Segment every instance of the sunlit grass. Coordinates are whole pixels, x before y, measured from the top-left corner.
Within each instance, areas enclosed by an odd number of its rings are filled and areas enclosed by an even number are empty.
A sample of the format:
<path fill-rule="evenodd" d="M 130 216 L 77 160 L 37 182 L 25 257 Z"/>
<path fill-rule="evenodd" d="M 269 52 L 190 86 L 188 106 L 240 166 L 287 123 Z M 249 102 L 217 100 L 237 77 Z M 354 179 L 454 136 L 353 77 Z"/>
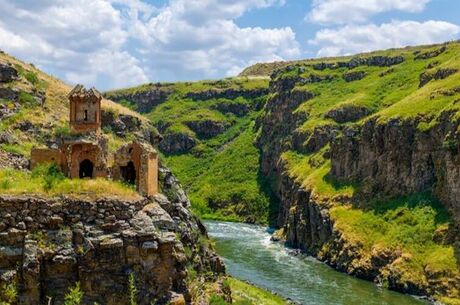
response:
<path fill-rule="evenodd" d="M 77 179 L 59 178 L 49 181 L 44 175 L 40 174 L 36 175 L 32 173 L 11 169 L 0 169 L 0 193 L 11 195 L 39 195 L 49 197 L 65 195 L 79 197 L 85 197 L 94 198 L 111 196 L 129 199 L 141 198 L 135 190 L 135 189 L 120 182 L 107 180 L 102 178 L 86 180 L 87 179 Z"/>

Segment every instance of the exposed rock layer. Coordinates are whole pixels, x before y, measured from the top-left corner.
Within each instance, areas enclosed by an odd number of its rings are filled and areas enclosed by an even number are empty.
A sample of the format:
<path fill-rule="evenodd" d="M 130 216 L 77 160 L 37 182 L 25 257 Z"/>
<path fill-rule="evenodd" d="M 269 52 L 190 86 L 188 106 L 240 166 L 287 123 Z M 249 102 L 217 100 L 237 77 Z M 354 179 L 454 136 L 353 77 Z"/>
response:
<path fill-rule="evenodd" d="M 458 203 L 460 196 L 460 136 L 458 132 L 459 123 L 451 113 L 446 112 L 441 115 L 438 124 L 427 132 L 418 130 L 418 121 L 391 120 L 379 123 L 376 117 L 368 119 L 361 128 L 332 125 L 316 126 L 311 133 L 298 133 L 298 127 L 308 118 L 302 116 L 302 112 L 295 111 L 299 105 L 314 96 L 306 91 L 301 95 L 294 88 L 299 79 L 294 77 L 278 78 L 276 74 L 269 87 L 274 94 L 267 103 L 264 116 L 257 122 L 262 131 L 257 142 L 262 151 L 261 166 L 263 174 L 274 176 L 278 182 L 276 192 L 281 202 L 277 222 L 287 243 L 310 253 L 337 269 L 367 280 L 385 284 L 391 289 L 414 294 L 434 295 L 440 292 L 454 296 L 460 287 L 460 278 L 451 278 L 447 281 L 442 279 L 445 275 L 426 272 L 424 281 L 407 277 L 398 267 L 401 261 L 409 259 L 405 254 L 375 247 L 368 254 L 359 242 L 349 240 L 338 230 L 329 214 L 332 205 L 331 198 L 320 197 L 290 177 L 280 156 L 284 151 L 291 150 L 303 153 L 315 152 L 328 145 L 327 159 L 331 158 L 332 168 L 330 174 L 338 180 L 362 182 L 366 186 L 362 191 L 363 198 L 405 195 L 425 190 L 433 186 L 437 196 L 453 215 L 454 223 L 459 224 L 460 209 Z M 329 112 L 325 116 L 339 123 L 359 120 L 370 113 L 367 109 L 359 109 L 354 106 L 349 109 L 345 107 Z M 333 198 L 339 202 L 350 198 Z M 317 69 L 332 68 L 322 66 Z M 458 232 L 460 228 L 450 228 Z M 455 237 L 449 241 L 454 244 Z"/>

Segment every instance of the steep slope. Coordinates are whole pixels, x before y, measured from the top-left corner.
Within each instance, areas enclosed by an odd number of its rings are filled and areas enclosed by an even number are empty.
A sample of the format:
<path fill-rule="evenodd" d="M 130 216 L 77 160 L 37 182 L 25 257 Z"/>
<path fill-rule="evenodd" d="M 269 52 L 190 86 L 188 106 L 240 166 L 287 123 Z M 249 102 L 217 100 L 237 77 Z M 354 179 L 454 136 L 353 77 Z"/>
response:
<path fill-rule="evenodd" d="M 460 164 L 458 153 L 460 135 L 459 120 L 460 42 L 441 45 L 391 50 L 335 59 L 320 59 L 294 63 L 273 73 L 270 86 L 271 94 L 265 108 L 263 119 L 259 122 L 260 134 L 258 142 L 262 152 L 262 171 L 277 180 L 277 193 L 281 201 L 277 224 L 282 228 L 275 235 L 293 246 L 306 250 L 340 270 L 396 290 L 417 294 L 426 294 L 444 302 L 456 304 L 460 298 L 459 216 Z"/>
<path fill-rule="evenodd" d="M 254 123 L 264 105 L 268 91 L 268 78 L 235 78 L 214 81 L 162 84 L 150 84 L 128 89 L 114 91 L 105 93 L 106 97 L 140 111 L 158 128 L 164 137 L 160 147 L 167 165 L 171 167 L 184 184 L 190 195 L 193 209 L 204 217 L 263 223 L 267 223 L 269 206 L 269 196 L 265 179 L 259 173 L 259 152 L 254 143 L 255 134 Z"/>
<path fill-rule="evenodd" d="M 55 166 L 39 166 L 31 172 L 27 169 L 31 146 L 54 145 L 59 136 L 69 133 L 67 118 L 69 112 L 67 94 L 71 88 L 58 80 L 1 52 L 0 64 L 0 304 L 63 304 L 65 295 L 69 293 L 82 298 L 82 304 L 130 304 L 132 298 L 139 304 L 183 304 L 187 301 L 208 304 L 211 294 L 217 294 L 228 301 L 231 293 L 222 283 L 224 266 L 213 250 L 204 226 L 190 211 L 190 202 L 178 181 L 166 167 L 160 167 L 160 187 L 163 193 L 150 198 L 141 197 L 132 187 L 117 182 L 101 179 L 89 180 L 65 178 Z M 111 140 L 110 150 L 114 151 L 121 145 L 135 138 L 157 144 L 159 135 L 155 128 L 142 116 L 118 104 L 105 100 L 102 113 L 103 131 Z"/>

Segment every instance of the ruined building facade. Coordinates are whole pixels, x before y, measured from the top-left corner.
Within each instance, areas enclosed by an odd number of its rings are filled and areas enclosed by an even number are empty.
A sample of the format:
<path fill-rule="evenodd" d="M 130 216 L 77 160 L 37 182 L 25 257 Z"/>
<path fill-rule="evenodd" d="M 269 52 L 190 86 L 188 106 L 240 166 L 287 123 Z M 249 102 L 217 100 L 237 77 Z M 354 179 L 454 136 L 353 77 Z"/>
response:
<path fill-rule="evenodd" d="M 108 140 L 101 132 L 101 104 L 102 96 L 96 89 L 92 88 L 88 90 L 81 85 L 77 85 L 69 94 L 70 106 L 70 119 L 69 119 L 71 135 L 61 138 L 58 148 L 34 148 L 31 153 L 31 168 L 44 163 L 56 163 L 67 177 L 84 179 L 99 178 L 111 178 L 135 185 L 139 193 L 146 196 L 150 196 L 158 193 L 158 152 L 149 144 L 137 141 L 124 145 L 113 155 L 109 156 L 108 149 Z M 110 156 L 113 160 L 113 166 L 109 168 L 108 162 Z"/>

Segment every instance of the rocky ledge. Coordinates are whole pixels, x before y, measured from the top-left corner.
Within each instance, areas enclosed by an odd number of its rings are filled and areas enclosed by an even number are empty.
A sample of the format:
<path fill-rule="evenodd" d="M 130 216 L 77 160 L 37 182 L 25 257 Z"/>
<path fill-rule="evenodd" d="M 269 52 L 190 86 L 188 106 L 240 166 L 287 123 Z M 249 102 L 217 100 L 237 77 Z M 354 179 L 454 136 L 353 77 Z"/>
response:
<path fill-rule="evenodd" d="M 0 284 L 16 282 L 19 304 L 63 304 L 64 294 L 79 281 L 83 295 L 83 304 L 129 304 L 129 277 L 134 278 L 138 304 L 185 304 L 192 301 L 187 282 L 187 268 L 191 266 L 199 273 L 209 271 L 213 274 L 224 273 L 224 267 L 220 259 L 209 247 L 200 242 L 206 235 L 206 228 L 188 211 L 189 201 L 176 179 L 167 169 L 161 168 L 161 187 L 167 196 L 159 194 L 151 198 L 140 198 L 136 200 L 125 200 L 113 198 L 103 198 L 96 200 L 75 199 L 66 197 L 49 199 L 29 196 L 12 197 L 0 195 Z"/>
<path fill-rule="evenodd" d="M 222 90 L 213 89 L 204 91 L 194 92 L 190 92 L 185 95 L 185 97 L 195 100 L 203 100 L 216 99 L 223 98 L 232 100 L 241 97 L 248 99 L 256 98 L 264 95 L 268 94 L 268 89 L 264 88 L 260 89 L 236 89 L 231 88 Z"/>

